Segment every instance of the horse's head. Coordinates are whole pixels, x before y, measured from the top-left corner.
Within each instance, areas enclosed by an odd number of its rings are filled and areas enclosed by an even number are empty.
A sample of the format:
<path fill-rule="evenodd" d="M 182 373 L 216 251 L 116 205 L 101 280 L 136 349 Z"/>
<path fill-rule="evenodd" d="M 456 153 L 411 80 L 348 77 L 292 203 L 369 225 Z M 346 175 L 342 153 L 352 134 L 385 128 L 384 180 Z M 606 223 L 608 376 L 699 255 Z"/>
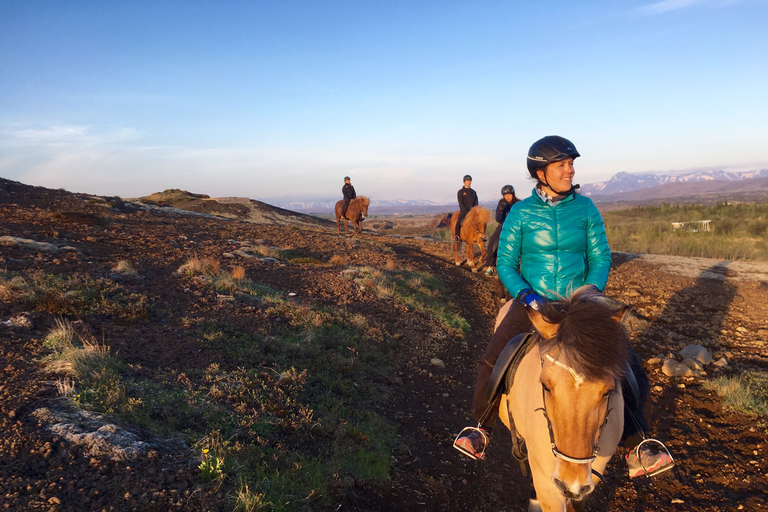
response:
<path fill-rule="evenodd" d="M 566 499 L 580 500 L 594 489 L 591 466 L 597 455 L 602 428 L 607 422 L 609 414 L 623 414 L 622 410 L 612 410 L 616 398 L 610 398 L 619 384 L 630 355 L 630 347 L 625 329 L 614 316 L 614 312 L 602 302 L 584 293 L 576 293 L 571 300 L 553 305 L 545 305 L 541 312 L 531 311 L 529 315 L 542 340 L 539 345 L 541 357 L 540 381 L 543 395 L 543 413 L 547 421 L 555 461 L 552 481 Z M 612 453 L 616 446 L 606 447 Z"/>
<path fill-rule="evenodd" d="M 470 212 L 468 216 L 470 218 L 470 222 L 476 232 L 476 238 L 474 241 L 478 243 L 485 241 L 486 226 L 490 218 L 490 211 L 480 206 L 475 206 Z"/>
<path fill-rule="evenodd" d="M 370 204 L 370 200 L 369 198 L 365 196 L 361 196 L 360 198 L 361 206 L 361 213 L 363 218 L 367 217 L 368 215 L 368 208 Z"/>

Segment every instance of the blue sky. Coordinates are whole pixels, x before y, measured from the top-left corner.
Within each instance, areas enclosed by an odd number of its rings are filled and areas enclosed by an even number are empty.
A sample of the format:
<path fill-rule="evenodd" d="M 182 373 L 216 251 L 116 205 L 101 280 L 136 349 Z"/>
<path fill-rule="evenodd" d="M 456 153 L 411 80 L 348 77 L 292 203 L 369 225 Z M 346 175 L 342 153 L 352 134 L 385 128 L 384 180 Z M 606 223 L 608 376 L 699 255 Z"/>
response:
<path fill-rule="evenodd" d="M 740 171 L 768 167 L 768 41 L 766 0 L 560 1 L 535 2 L 293 1 L 66 1 L 4 0 L 0 2 L 0 176 L 30 184 L 97 194 L 135 197 L 172 187 L 215 196 L 246 196 L 274 203 L 340 197 L 343 176 L 350 175 L 358 193 L 377 199 L 423 199 L 452 202 L 464 174 L 471 174 L 481 200 L 496 200 L 503 185 L 510 182 L 526 197 L 532 187 L 524 163 L 530 143 L 545 135 L 558 134 L 573 140 L 583 157 L 576 161 L 577 183 L 607 180 L 615 173 L 720 168 Z"/>

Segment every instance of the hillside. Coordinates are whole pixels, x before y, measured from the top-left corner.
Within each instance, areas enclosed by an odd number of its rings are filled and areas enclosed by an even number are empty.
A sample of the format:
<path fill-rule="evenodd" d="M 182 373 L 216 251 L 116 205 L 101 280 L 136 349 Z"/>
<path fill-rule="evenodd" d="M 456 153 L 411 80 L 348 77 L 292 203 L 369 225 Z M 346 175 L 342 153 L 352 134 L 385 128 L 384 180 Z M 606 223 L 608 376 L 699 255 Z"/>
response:
<path fill-rule="evenodd" d="M 286 225 L 302 225 L 331 226 L 330 222 L 320 218 L 296 212 L 251 199 L 235 197 L 221 198 L 211 198 L 204 194 L 197 194 L 177 189 L 170 189 L 137 199 L 140 204 L 151 205 L 162 208 L 169 207 L 192 212 L 239 220 L 259 224 Z"/>
<path fill-rule="evenodd" d="M 367 232 L 359 238 L 339 237 L 327 224 L 246 222 L 251 214 L 229 219 L 143 203 L 34 187 L 0 179 L 0 410 L 0 507 L 10 510 L 214 511 L 249 510 L 398 512 L 523 510 L 532 486 L 511 457 L 509 434 L 499 425 L 484 463 L 467 460 L 450 447 L 456 433 L 467 424 L 476 368 L 501 303 L 496 282 L 453 265 L 450 245 L 419 238 L 391 237 Z M 615 253 L 606 294 L 635 307 L 632 341 L 650 376 L 655 407 L 655 435 L 666 441 L 679 462 L 675 469 L 652 480 L 630 481 L 619 449 L 601 486 L 585 503 L 586 511 L 671 510 L 706 512 L 766 509 L 768 469 L 766 418 L 731 411 L 705 384 L 710 377 L 766 374 L 768 266 Z M 695 342 L 704 346 L 726 366 L 708 365 L 703 375 L 666 377 L 658 361 Z M 60 358 L 86 349 L 102 363 L 97 372 L 82 372 Z M 201 209 L 208 198 L 192 198 Z M 63 344 L 62 332 L 70 333 L 69 345 Z"/>

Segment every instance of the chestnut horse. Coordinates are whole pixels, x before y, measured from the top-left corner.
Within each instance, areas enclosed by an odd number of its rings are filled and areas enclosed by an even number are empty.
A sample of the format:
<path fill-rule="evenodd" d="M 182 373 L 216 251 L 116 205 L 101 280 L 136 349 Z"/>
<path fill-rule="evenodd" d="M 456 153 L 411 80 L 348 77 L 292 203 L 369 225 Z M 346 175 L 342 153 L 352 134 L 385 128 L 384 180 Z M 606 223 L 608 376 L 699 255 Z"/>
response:
<path fill-rule="evenodd" d="M 486 226 L 490 217 L 490 211 L 480 206 L 474 206 L 464 218 L 460 231 L 460 239 L 466 243 L 466 248 L 467 262 L 473 272 L 478 272 L 475 263 L 474 244 L 477 243 L 481 252 L 481 262 L 485 260 L 486 253 L 484 245 Z M 453 244 L 456 266 L 460 266 L 461 262 L 459 258 L 459 241 L 454 240 Z M 454 212 L 451 216 L 450 234 L 455 233 L 455 226 L 458 218 L 459 212 Z"/>
<path fill-rule="evenodd" d="M 347 222 L 351 220 L 353 223 L 353 233 L 356 234 L 362 233 L 362 227 L 361 222 L 368 214 L 368 208 L 370 204 L 369 198 L 365 196 L 358 196 L 350 202 L 343 218 L 341 214 L 343 206 L 343 200 L 336 202 L 335 209 L 337 228 L 337 234 L 340 234 L 340 221 L 343 221 L 346 233 L 349 234 Z"/>
<path fill-rule="evenodd" d="M 624 421 L 624 404 L 621 382 L 630 354 L 628 338 L 619 317 L 623 312 L 610 307 L 610 303 L 578 290 L 570 300 L 544 306 L 541 313 L 528 311 L 536 332 L 536 343 L 519 364 L 512 383 L 506 382 L 499 406 L 499 417 L 509 429 L 511 418 L 518 437 L 525 441 L 536 496 L 529 501 L 529 512 L 574 512 L 574 504 L 593 491 L 596 483 L 593 475 L 601 476 L 621 439 Z M 511 300 L 500 311 L 496 327 L 510 306 Z"/>

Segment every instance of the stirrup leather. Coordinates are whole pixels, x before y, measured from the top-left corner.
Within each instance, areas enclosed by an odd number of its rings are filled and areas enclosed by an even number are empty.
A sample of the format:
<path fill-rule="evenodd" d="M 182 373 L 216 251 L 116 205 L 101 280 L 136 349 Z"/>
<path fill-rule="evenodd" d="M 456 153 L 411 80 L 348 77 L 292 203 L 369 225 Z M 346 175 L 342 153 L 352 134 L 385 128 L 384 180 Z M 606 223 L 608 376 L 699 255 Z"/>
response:
<path fill-rule="evenodd" d="M 670 469 L 675 465 L 674 459 L 665 444 L 659 440 L 652 438 L 644 438 L 634 449 L 637 458 L 644 473 L 642 476 L 651 477 Z M 651 472 L 649 472 L 643 463 L 642 457 L 640 455 L 640 447 L 647 443 L 654 443 L 660 446 L 669 457 L 671 462 Z"/>
<path fill-rule="evenodd" d="M 460 452 L 475 460 L 484 460 L 486 450 L 489 444 L 489 437 L 487 433 L 478 425 L 478 427 L 466 427 L 459 432 L 454 441 L 453 446 L 456 449 Z M 484 443 L 483 449 L 478 456 L 468 451 L 462 447 L 457 444 L 457 441 L 468 431 L 475 431 L 479 432 L 483 439 Z"/>

